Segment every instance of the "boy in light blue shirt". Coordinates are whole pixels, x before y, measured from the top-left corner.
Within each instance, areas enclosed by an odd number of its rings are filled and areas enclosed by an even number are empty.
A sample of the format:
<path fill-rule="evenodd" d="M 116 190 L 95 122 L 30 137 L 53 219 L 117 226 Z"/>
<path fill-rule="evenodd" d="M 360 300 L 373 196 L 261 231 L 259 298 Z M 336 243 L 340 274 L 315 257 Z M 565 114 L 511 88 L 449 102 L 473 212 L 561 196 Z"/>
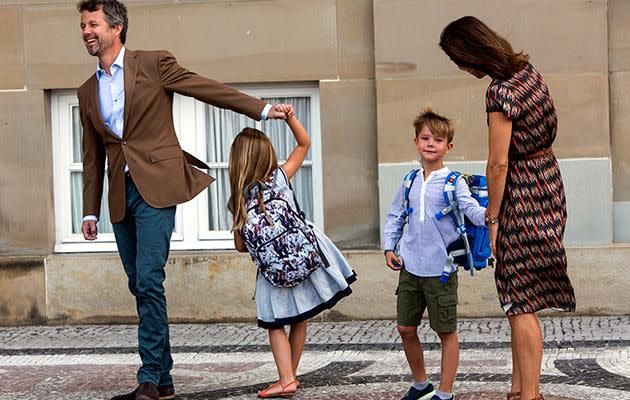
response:
<path fill-rule="evenodd" d="M 443 195 L 446 178 L 450 171 L 444 164 L 444 157 L 453 147 L 454 131 L 450 120 L 426 108 L 414 121 L 415 134 L 414 143 L 421 160 L 422 166 L 409 190 L 409 208 L 413 210 L 409 215 L 407 222 L 401 216 L 404 210 L 402 185 L 394 197 L 386 221 L 383 244 L 386 263 L 393 270 L 400 272 L 397 294 L 397 322 L 407 360 L 411 369 L 414 382 L 402 400 L 453 400 L 452 389 L 456 375 L 459 357 L 457 326 L 457 274 L 454 270 L 447 283 L 440 283 L 439 279 L 447 262 L 447 247 L 461 237 L 451 218 L 436 219 L 435 214 L 447 206 Z M 442 348 L 441 373 L 440 384 L 437 392 L 427 377 L 422 349 L 417 330 L 425 309 L 428 309 L 430 326 L 439 336 Z M 460 210 L 476 225 L 485 225 L 485 209 L 473 199 L 465 180 L 459 179 L 456 188 L 456 196 Z"/>

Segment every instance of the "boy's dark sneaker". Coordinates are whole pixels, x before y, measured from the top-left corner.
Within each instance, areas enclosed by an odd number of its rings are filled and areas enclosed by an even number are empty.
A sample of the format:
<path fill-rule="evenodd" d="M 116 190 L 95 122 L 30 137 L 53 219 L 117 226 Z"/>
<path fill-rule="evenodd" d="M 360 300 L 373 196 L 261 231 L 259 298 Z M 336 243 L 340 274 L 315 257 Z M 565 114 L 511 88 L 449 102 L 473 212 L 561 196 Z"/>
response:
<path fill-rule="evenodd" d="M 423 390 L 419 390 L 412 386 L 409 389 L 405 396 L 400 399 L 403 400 L 432 400 L 435 393 L 434 386 L 429 382 L 427 386 Z"/>
<path fill-rule="evenodd" d="M 442 399 L 441 399 L 437 394 L 430 398 L 432 399 L 429 400 L 444 400 Z M 452 395 L 448 400 L 453 400 L 454 398 Z"/>

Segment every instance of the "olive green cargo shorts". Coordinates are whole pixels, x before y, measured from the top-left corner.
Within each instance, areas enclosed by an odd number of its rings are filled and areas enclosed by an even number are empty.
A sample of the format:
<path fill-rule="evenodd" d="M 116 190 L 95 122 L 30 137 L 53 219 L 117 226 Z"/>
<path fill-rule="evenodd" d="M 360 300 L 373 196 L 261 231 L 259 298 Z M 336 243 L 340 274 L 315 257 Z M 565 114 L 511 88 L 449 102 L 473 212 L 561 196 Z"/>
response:
<path fill-rule="evenodd" d="M 400 272 L 398 288 L 396 292 L 397 298 L 397 322 L 399 326 L 419 326 L 425 309 L 428 309 L 430 326 L 436 333 L 447 333 L 456 331 L 457 325 L 457 296 L 458 282 L 457 273 L 452 273 L 447 283 L 439 283 L 439 277 L 419 277 L 409 273 L 403 268 Z"/>

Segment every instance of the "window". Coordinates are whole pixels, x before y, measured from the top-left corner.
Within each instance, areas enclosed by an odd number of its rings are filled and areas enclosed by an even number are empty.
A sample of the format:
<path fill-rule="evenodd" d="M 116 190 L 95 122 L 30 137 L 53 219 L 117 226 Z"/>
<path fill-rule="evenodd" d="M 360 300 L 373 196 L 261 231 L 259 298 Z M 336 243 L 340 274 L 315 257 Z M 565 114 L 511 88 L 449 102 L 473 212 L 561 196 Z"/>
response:
<path fill-rule="evenodd" d="M 230 232 L 231 216 L 226 207 L 229 194 L 229 184 L 227 169 L 230 145 L 238 132 L 246 126 L 254 127 L 266 133 L 273 142 L 280 164 L 286 159 L 296 142 L 284 121 L 257 121 L 230 111 L 216 108 L 187 97 L 176 95 L 173 104 L 173 111 L 175 128 L 182 148 L 204 161 L 211 167 L 210 174 L 217 179 L 209 188 L 187 203 L 178 206 L 171 246 L 172 250 L 197 249 L 233 249 L 232 236 Z M 116 246 L 107 206 L 107 179 L 105 179 L 98 240 L 91 242 L 85 241 L 81 233 L 82 213 L 82 131 L 76 94 L 72 91 L 53 92 L 52 107 L 55 194 L 56 252 L 69 252 L 116 251 Z M 319 110 L 318 88 L 314 86 L 287 86 L 270 88 L 259 84 L 259 86 L 237 87 L 244 92 L 263 99 L 269 103 L 289 103 L 294 105 L 297 115 L 311 135 L 312 145 L 307 159 L 298 173 L 291 181 L 300 205 L 310 220 L 323 229 L 323 209 L 322 200 Z"/>

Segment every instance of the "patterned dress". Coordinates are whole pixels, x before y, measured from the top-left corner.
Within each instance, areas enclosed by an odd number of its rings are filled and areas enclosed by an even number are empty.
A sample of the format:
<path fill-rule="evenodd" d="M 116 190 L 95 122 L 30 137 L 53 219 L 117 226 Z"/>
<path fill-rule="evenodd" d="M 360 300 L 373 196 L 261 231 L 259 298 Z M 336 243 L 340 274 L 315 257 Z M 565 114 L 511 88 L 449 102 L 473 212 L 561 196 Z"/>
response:
<path fill-rule="evenodd" d="M 547 87 L 540 73 L 529 63 L 507 81 L 493 80 L 487 90 L 486 112 L 501 112 L 512 120 L 512 132 L 509 153 L 509 164 L 504 194 L 499 217 L 500 221 L 497 242 L 497 265 L 495 277 L 500 303 L 507 315 L 514 315 L 534 312 L 548 308 L 565 311 L 575 311 L 575 297 L 573 288 L 567 274 L 567 260 L 563 242 L 567 214 L 564 189 L 558 163 L 551 149 L 557 130 L 557 117 L 555 108 Z"/>

